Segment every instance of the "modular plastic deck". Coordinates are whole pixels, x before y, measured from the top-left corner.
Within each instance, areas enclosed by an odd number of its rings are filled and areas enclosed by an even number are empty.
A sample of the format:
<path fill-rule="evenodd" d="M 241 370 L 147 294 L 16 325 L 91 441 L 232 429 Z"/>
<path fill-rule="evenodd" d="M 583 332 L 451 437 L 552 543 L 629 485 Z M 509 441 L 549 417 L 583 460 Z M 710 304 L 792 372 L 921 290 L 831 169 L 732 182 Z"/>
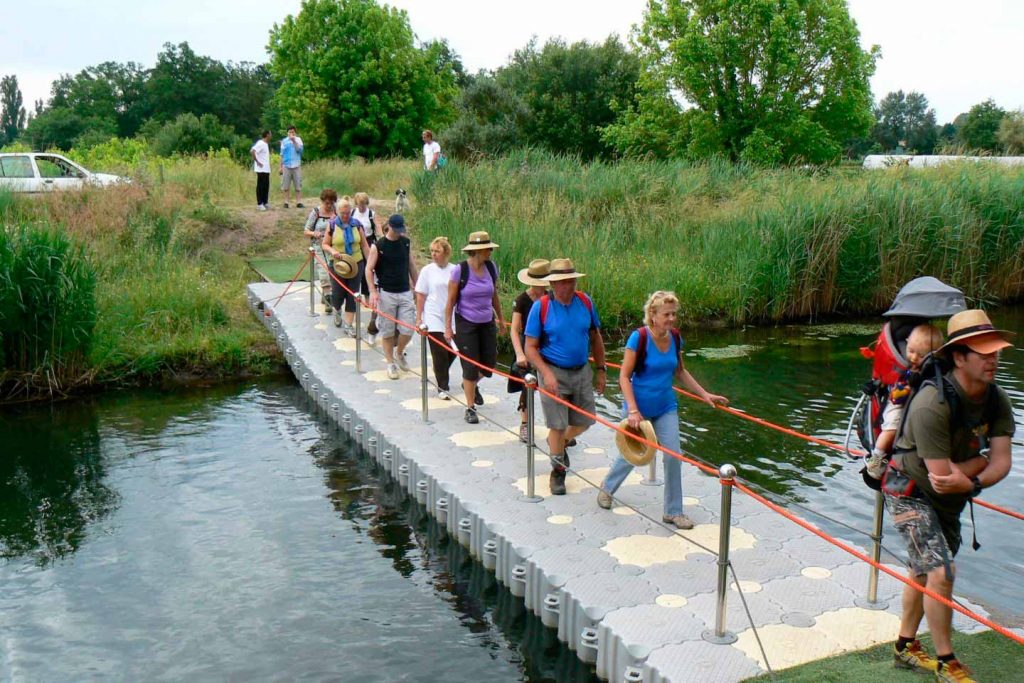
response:
<path fill-rule="evenodd" d="M 363 343 L 360 374 L 355 367 L 355 339 L 343 338 L 328 315 L 310 316 L 308 284 L 298 283 L 276 304 L 286 285 L 262 283 L 249 285 L 249 304 L 275 337 L 302 386 L 325 413 L 351 435 L 479 561 L 586 662 L 594 663 L 600 678 L 616 682 L 738 681 L 767 671 L 768 664 L 776 670 L 894 639 L 898 632 L 901 584 L 883 573 L 879 578 L 879 609 L 863 609 L 870 567 L 736 491 L 733 497 L 730 558 L 736 570 L 750 618 L 735 587 L 728 594 L 727 629 L 738 637 L 733 644 L 713 644 L 701 636 L 715 625 L 716 558 L 696 544 L 718 551 L 721 486 L 717 480 L 683 464 L 685 511 L 697 524 L 692 531 L 674 532 L 644 517 L 661 520 L 663 487 L 640 485 L 644 473 L 635 470 L 619 490 L 615 507 L 609 511 L 596 506 L 596 488 L 614 458 L 614 432 L 595 424 L 570 451 L 572 466 L 565 497 L 547 494 L 548 459 L 542 452 L 535 455 L 537 503 L 526 502 L 526 449 L 519 439 L 515 396 L 506 394 L 504 378 L 484 379 L 480 425 L 466 424 L 460 403 L 439 400 L 431 387 L 428 423 L 421 421 L 420 335 L 411 342 L 406 356 L 413 371 L 389 381 L 381 353 Z M 985 628 L 955 612 L 954 628 L 971 633 Z M 538 407 L 537 443 L 543 445 L 544 432 Z M 459 364 L 452 367 L 453 388 L 459 387 Z M 755 639 L 754 626 L 763 644 L 767 663 Z"/>

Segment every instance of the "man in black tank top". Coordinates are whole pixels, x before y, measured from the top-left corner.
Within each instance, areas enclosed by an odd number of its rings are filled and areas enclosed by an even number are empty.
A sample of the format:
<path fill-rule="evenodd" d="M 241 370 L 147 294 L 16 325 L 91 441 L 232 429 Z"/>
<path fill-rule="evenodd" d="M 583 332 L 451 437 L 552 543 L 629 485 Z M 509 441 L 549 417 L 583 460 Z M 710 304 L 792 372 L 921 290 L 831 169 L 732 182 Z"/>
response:
<path fill-rule="evenodd" d="M 389 379 L 399 379 L 399 370 L 409 371 L 404 351 L 411 339 L 415 316 L 413 288 L 418 274 L 402 214 L 394 214 L 389 218 L 385 234 L 370 249 L 366 267 L 366 278 L 370 293 L 370 305 L 380 311 L 377 324 L 387 365 Z M 404 325 L 396 324 L 396 319 Z M 396 348 L 395 335 L 398 339 Z"/>

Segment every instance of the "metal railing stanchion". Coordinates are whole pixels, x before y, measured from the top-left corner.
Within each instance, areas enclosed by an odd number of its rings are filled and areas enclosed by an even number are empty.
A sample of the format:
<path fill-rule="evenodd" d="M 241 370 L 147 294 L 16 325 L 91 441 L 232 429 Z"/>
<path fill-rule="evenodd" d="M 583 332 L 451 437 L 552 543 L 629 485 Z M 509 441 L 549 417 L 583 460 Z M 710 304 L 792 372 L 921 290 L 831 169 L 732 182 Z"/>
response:
<path fill-rule="evenodd" d="M 640 481 L 641 485 L 648 486 L 659 486 L 663 484 L 663 481 L 658 479 L 657 467 L 658 459 L 658 452 L 655 453 L 650 462 L 646 476 Z M 662 455 L 663 458 L 668 456 Z"/>
<path fill-rule="evenodd" d="M 537 378 L 533 373 L 525 375 L 523 389 L 526 393 L 527 435 L 526 451 L 527 457 L 527 488 L 526 495 L 520 497 L 520 501 L 534 503 L 541 501 L 542 497 L 535 495 L 535 464 L 534 460 L 535 442 L 535 424 L 534 407 L 537 384 Z"/>
<path fill-rule="evenodd" d="M 356 344 L 355 349 L 355 365 L 357 374 L 362 372 L 361 357 L 362 331 L 361 315 L 362 303 L 357 296 L 354 322 L 356 331 L 355 340 Z"/>
<path fill-rule="evenodd" d="M 719 467 L 719 473 L 722 490 L 720 518 L 720 536 L 719 543 L 716 612 L 714 630 L 707 630 L 702 633 L 703 639 L 714 644 L 730 644 L 737 641 L 737 636 L 733 633 L 726 630 L 726 619 L 729 561 L 729 553 L 731 522 L 731 502 L 734 480 L 737 472 L 733 465 L 726 464 Z"/>
<path fill-rule="evenodd" d="M 428 413 L 428 364 L 427 360 L 429 339 L 428 336 L 428 327 L 426 323 L 422 323 L 419 328 L 421 344 L 420 362 L 421 376 L 422 421 L 425 423 L 429 422 Z"/>
<path fill-rule="evenodd" d="M 884 514 L 884 498 L 881 491 L 876 491 L 871 539 L 872 545 L 871 559 L 876 563 L 880 562 L 883 533 L 882 529 Z M 878 600 L 879 569 L 873 565 L 869 569 L 867 599 L 857 598 L 854 603 L 860 607 L 872 610 L 884 610 L 888 608 L 888 602 Z"/>
<path fill-rule="evenodd" d="M 315 248 L 312 239 L 309 248 L 309 272 L 310 306 L 309 315 L 316 318 L 315 305 L 315 255 Z"/>

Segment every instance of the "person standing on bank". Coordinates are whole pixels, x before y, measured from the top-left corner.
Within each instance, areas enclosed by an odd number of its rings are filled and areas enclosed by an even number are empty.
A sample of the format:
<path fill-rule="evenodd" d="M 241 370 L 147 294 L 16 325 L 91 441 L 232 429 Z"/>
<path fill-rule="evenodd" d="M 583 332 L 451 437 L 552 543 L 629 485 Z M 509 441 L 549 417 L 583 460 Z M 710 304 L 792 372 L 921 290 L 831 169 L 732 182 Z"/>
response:
<path fill-rule="evenodd" d="M 673 385 L 674 379 L 711 406 L 728 404 L 726 397 L 707 392 L 693 377 L 685 367 L 682 355 L 683 340 L 676 327 L 679 303 L 675 293 L 667 291 L 655 291 L 644 305 L 644 327 L 632 332 L 627 341 L 619 381 L 624 400 L 624 412 L 630 428 L 637 431 L 643 419 L 651 422 L 660 445 L 675 452 L 680 450 L 679 422 L 677 400 Z M 693 529 L 694 523 L 683 511 L 681 461 L 664 453 L 663 462 L 665 483 L 663 521 L 682 529 Z M 634 467 L 619 454 L 601 486 L 597 501 L 604 510 L 612 507 L 612 496 Z"/>
<path fill-rule="evenodd" d="M 362 226 L 352 218 L 350 201 L 346 196 L 337 205 L 338 216 L 330 223 L 323 240 L 323 251 L 336 260 L 342 252 L 352 257 L 356 264 L 356 273 L 340 282 L 331 277 L 332 304 L 334 311 L 334 325 L 341 328 L 344 335 L 355 338 L 359 332 L 354 326 L 354 319 L 356 308 L 359 304 L 357 298 L 366 266 L 366 256 L 370 251 Z M 343 322 L 341 311 L 342 303 L 345 309 Z"/>
<path fill-rule="evenodd" d="M 427 171 L 437 170 L 441 152 L 440 144 L 435 141 L 431 130 L 424 130 L 422 134 L 424 164 Z"/>
<path fill-rule="evenodd" d="M 525 329 L 527 359 L 536 368 L 545 391 L 560 397 L 588 414 L 571 410 L 541 393 L 541 403 L 548 432 L 547 440 L 553 468 L 549 480 L 551 495 L 565 495 L 565 470 L 570 464 L 565 445 L 594 423 L 595 392 L 604 393 L 606 381 L 605 351 L 597 312 L 589 296 L 576 290 L 577 279 L 586 275 L 577 271 L 569 258 L 551 260 L 549 275 L 544 279 L 551 286 L 552 294 L 544 295 L 531 306 Z M 587 363 L 591 352 L 594 357 L 594 369 Z"/>
<path fill-rule="evenodd" d="M 494 367 L 497 359 L 497 335 L 503 333 L 504 321 L 497 285 L 498 269 L 491 259 L 492 250 L 500 246 L 492 242 L 487 232 L 479 231 L 470 234 L 468 241 L 462 250 L 468 257 L 451 273 L 445 312 L 445 339 L 450 342 L 454 339 L 459 350 L 463 355 L 489 368 Z M 484 370 L 465 358 L 461 358 L 463 386 L 466 403 L 465 421 L 476 425 L 479 421 L 475 406 L 484 404 L 478 388 L 479 378 L 492 376 L 490 370 Z M 453 315 L 455 323 L 454 333 L 452 326 Z"/>
<path fill-rule="evenodd" d="M 453 271 L 457 271 L 458 267 L 449 262 L 453 250 L 446 237 L 438 236 L 430 243 L 430 251 L 432 262 L 421 269 L 415 285 L 416 313 L 416 328 L 425 323 L 430 341 L 426 341 L 429 345 L 435 379 L 438 387 L 438 397 L 443 400 L 450 400 L 449 370 L 456 357 L 445 338 L 445 313 L 450 279 Z"/>
<path fill-rule="evenodd" d="M 288 126 L 286 138 L 281 141 L 280 146 L 281 160 L 279 172 L 282 178 L 281 189 L 284 194 L 284 208 L 288 208 L 290 199 L 290 188 L 294 188 L 297 208 L 303 208 L 301 197 L 301 159 L 304 148 L 302 139 L 297 135 L 295 126 Z"/>
<path fill-rule="evenodd" d="M 547 283 L 545 279 L 550 273 L 550 262 L 546 259 L 535 259 L 530 262 L 528 267 L 520 270 L 516 278 L 528 287 L 515 299 L 510 324 L 510 336 L 515 355 L 515 363 L 512 374 L 521 378 L 532 370 L 526 355 L 525 324 L 531 308 L 536 301 L 547 292 Z M 526 406 L 526 393 L 522 384 L 509 379 L 508 388 L 509 393 L 520 393 L 517 409 L 520 415 L 519 435 L 522 442 L 527 443 L 528 433 Z"/>
<path fill-rule="evenodd" d="M 961 544 L 960 514 L 969 500 L 1005 478 L 1012 465 L 1011 442 L 1015 429 L 1012 407 L 1006 392 L 994 383 L 1000 352 L 1009 346 L 1011 333 L 995 329 L 985 312 L 976 309 L 959 312 L 948 319 L 946 344 L 938 351 L 953 368 L 938 378 L 927 377 L 909 400 L 896 439 L 892 457 L 881 484 L 887 510 L 907 545 L 909 574 L 911 580 L 949 599 L 952 595 L 955 572 L 953 560 Z M 897 667 L 935 673 L 936 681 L 972 681 L 970 672 L 954 655 L 951 639 L 952 609 L 907 585 L 903 590 L 901 623 L 898 640 L 894 643 L 894 662 Z M 934 659 L 916 639 L 922 617 L 926 618 L 936 650 Z"/>
<path fill-rule="evenodd" d="M 268 210 L 270 179 L 270 160 L 269 143 L 271 136 L 271 130 L 263 130 L 260 139 L 253 144 L 250 150 L 250 154 L 254 162 L 253 170 L 256 175 L 256 192 L 257 210 L 264 211 Z"/>
<path fill-rule="evenodd" d="M 366 280 L 370 290 L 370 305 L 381 311 L 377 324 L 387 365 L 388 378 L 395 380 L 399 378 L 399 369 L 408 372 L 409 366 L 405 357 L 405 349 L 410 341 L 415 320 L 415 305 L 412 292 L 418 273 L 402 214 L 394 214 L 389 217 L 386 232 L 369 251 L 366 267 Z M 406 325 L 398 326 L 395 318 Z"/>

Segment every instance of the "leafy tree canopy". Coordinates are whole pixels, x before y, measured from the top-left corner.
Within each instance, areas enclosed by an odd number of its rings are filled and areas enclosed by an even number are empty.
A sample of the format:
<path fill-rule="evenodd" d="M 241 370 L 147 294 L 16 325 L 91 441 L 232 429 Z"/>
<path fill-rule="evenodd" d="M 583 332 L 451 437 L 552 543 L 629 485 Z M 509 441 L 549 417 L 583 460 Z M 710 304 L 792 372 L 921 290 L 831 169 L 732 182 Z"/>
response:
<path fill-rule="evenodd" d="M 377 4 L 372 0 L 304 0 L 300 12 L 272 28 L 269 49 L 271 56 L 270 71 L 280 83 L 274 101 L 284 125 L 296 125 L 308 149 L 328 153 L 374 157 L 407 153 L 418 147 L 422 128 L 441 128 L 454 117 L 451 105 L 457 94 L 454 60 L 446 60 L 437 47 L 418 48 L 406 12 Z"/>
<path fill-rule="evenodd" d="M 18 86 L 17 77 L 9 74 L 0 79 L 0 147 L 13 142 L 17 139 L 25 127 L 26 121 L 26 113 L 21 92 Z"/>
<path fill-rule="evenodd" d="M 456 101 L 457 119 L 440 134 L 447 154 L 464 159 L 477 159 L 506 152 L 525 144 L 525 132 L 529 115 L 529 109 L 517 95 L 497 82 L 493 77 L 484 72 L 471 79 Z"/>
<path fill-rule="evenodd" d="M 935 111 L 929 108 L 927 99 L 923 94 L 912 91 L 906 94 L 900 90 L 888 94 L 880 101 L 875 113 L 877 121 L 874 128 L 872 137 L 878 142 L 882 150 L 890 151 L 900 146 L 920 154 L 932 154 L 938 138 Z"/>
<path fill-rule="evenodd" d="M 962 123 L 958 123 L 960 117 L 953 123 L 957 123 L 957 134 L 961 143 L 970 150 L 985 151 L 998 151 L 1000 147 L 997 137 L 998 130 L 1005 113 L 991 98 L 972 107 L 962 119 Z"/>
<path fill-rule="evenodd" d="M 1006 113 L 1000 122 L 997 134 L 997 140 L 999 144 L 1008 154 L 1017 155 L 1024 153 L 1024 110 L 1018 110 Z"/>
<path fill-rule="evenodd" d="M 859 45 L 859 32 L 843 0 L 650 0 L 642 26 L 633 37 L 648 71 L 662 85 L 648 88 L 643 98 L 633 104 L 633 115 L 623 114 L 616 132 L 615 146 L 626 152 L 635 136 L 622 126 L 632 121 L 649 127 L 658 121 L 648 113 L 667 106 L 666 96 L 678 93 L 695 111 L 684 120 L 691 126 L 687 155 L 701 156 L 713 153 L 767 163 L 800 161 L 823 162 L 838 157 L 844 140 L 867 133 L 873 122 L 869 82 L 878 54 L 877 48 L 865 52 Z M 666 119 L 667 125 L 680 125 L 679 117 Z"/>

